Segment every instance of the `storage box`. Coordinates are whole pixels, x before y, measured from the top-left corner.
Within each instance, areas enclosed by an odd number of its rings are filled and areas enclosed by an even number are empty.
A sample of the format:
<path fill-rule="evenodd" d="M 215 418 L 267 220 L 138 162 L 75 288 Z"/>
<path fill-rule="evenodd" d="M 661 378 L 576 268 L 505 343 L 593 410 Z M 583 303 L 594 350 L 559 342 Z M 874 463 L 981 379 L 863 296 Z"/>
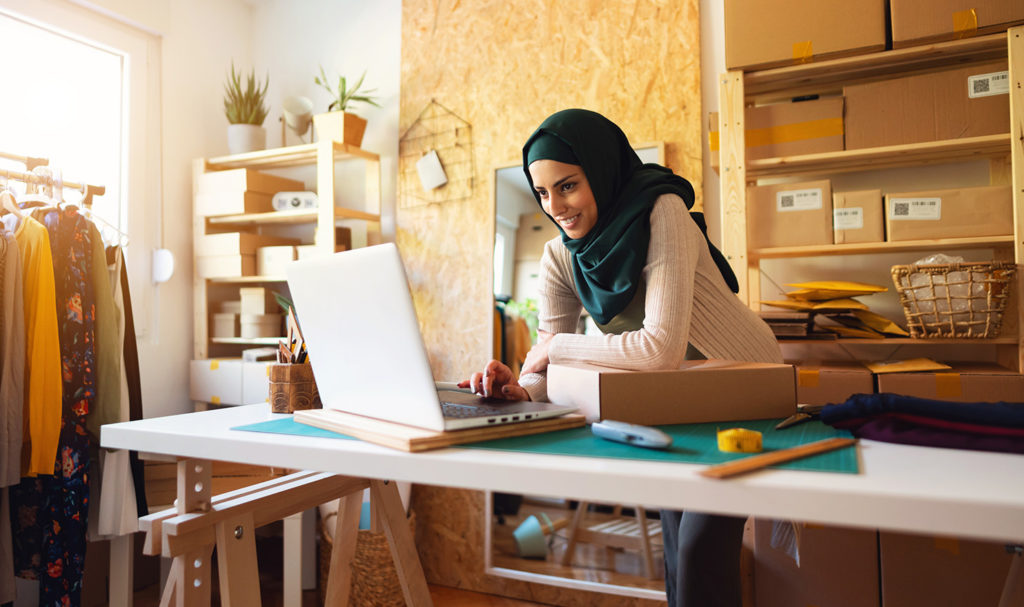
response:
<path fill-rule="evenodd" d="M 841 361 L 824 361 L 822 362 L 800 362 L 794 364 L 796 372 L 796 394 L 798 403 L 816 405 L 839 403 L 845 402 L 852 394 L 874 394 L 874 385 L 872 373 L 861 364 Z"/>
<path fill-rule="evenodd" d="M 195 244 L 195 253 L 202 256 L 243 254 L 241 255 L 256 255 L 258 248 L 263 247 L 282 245 L 294 245 L 299 244 L 300 240 L 293 238 L 289 238 L 247 233 L 231 232 L 227 233 L 202 235 Z"/>
<path fill-rule="evenodd" d="M 240 314 L 252 316 L 267 314 L 279 311 L 279 306 L 278 306 L 271 290 L 261 287 L 244 287 L 239 289 L 240 299 L 241 297 Z"/>
<path fill-rule="evenodd" d="M 835 244 L 844 244 L 878 242 L 884 242 L 884 210 L 881 189 L 833 193 L 833 235 Z"/>
<path fill-rule="evenodd" d="M 190 361 L 190 399 L 218 405 L 236 405 L 266 403 L 269 398 L 268 362 L 251 362 L 231 358 L 227 359 L 204 359 Z"/>
<path fill-rule="evenodd" d="M 891 393 L 921 398 L 965 402 L 1024 402 L 1024 376 L 1002 367 L 994 365 L 982 364 L 957 363 L 951 371 L 881 374 L 877 375 L 878 393 Z"/>
<path fill-rule="evenodd" d="M 888 241 L 896 241 L 1010 235 L 1013 231 L 1013 214 L 1011 186 L 987 186 L 903 193 L 888 193 L 885 198 L 886 235 Z"/>
<path fill-rule="evenodd" d="M 195 214 L 199 216 L 215 216 L 252 213 L 265 213 L 274 211 L 272 204 L 272 195 L 265 192 L 241 191 L 224 191 L 198 192 L 195 196 Z"/>
<path fill-rule="evenodd" d="M 886 38 L 886 0 L 725 0 L 725 47 L 727 69 L 750 69 L 804 63 L 814 60 L 884 50 Z"/>
<path fill-rule="evenodd" d="M 792 523 L 797 527 L 790 544 L 780 541 L 772 542 L 773 525 L 790 525 L 788 521 L 777 522 L 766 519 L 754 519 L 754 587 L 757 607 L 827 606 L 838 605 L 845 607 L 878 607 L 880 579 L 878 568 L 878 540 L 876 531 L 801 523 Z M 783 526 L 775 536 L 780 540 L 785 538 L 788 530 Z"/>
<path fill-rule="evenodd" d="M 223 278 L 255 275 L 256 265 L 255 255 L 217 255 L 213 256 L 196 256 L 196 271 L 199 278 Z"/>
<path fill-rule="evenodd" d="M 261 338 L 281 337 L 283 332 L 281 328 L 282 322 L 282 315 L 278 314 L 246 314 L 242 313 L 239 318 L 240 324 L 240 337 L 248 339 Z"/>
<path fill-rule="evenodd" d="M 820 181 L 748 187 L 747 192 L 747 229 L 749 248 L 759 248 L 833 244 L 833 226 L 831 185 L 829 179 Z"/>
<path fill-rule="evenodd" d="M 882 531 L 879 535 L 882 604 L 886 606 L 913 607 L 933 607 L 939 605 L 998 605 L 1011 563 L 1012 556 L 1006 552 L 1004 543 L 978 541 L 946 537 L 902 534 Z"/>
<path fill-rule="evenodd" d="M 792 365 L 719 360 L 685 361 L 679 370 L 647 371 L 628 371 L 586 364 L 553 364 L 549 366 L 547 384 L 549 400 L 554 403 L 578 407 L 587 420 L 610 419 L 639 424 L 655 425 L 779 418 L 795 413 L 795 385 Z"/>
<path fill-rule="evenodd" d="M 213 314 L 213 321 L 210 326 L 210 336 L 216 338 L 233 338 L 239 336 L 239 317 L 237 313 L 223 312 Z"/>
<path fill-rule="evenodd" d="M 239 193 L 248 191 L 271 195 L 283 191 L 302 191 L 306 190 L 304 182 L 250 169 L 241 168 L 221 171 L 211 171 L 200 174 L 197 181 L 197 192 L 201 194 L 215 192 L 223 193 L 228 192 Z"/>
<path fill-rule="evenodd" d="M 285 270 L 291 262 L 295 261 L 295 247 L 291 246 L 278 246 L 276 247 L 261 247 L 256 250 L 256 270 L 260 276 L 284 276 Z"/>
<path fill-rule="evenodd" d="M 744 108 L 744 134 L 747 160 L 839 151 L 844 150 L 843 98 L 836 97 L 797 102 L 772 104 Z M 709 116 L 709 144 L 711 167 L 718 171 L 720 161 L 719 114 L 713 111 Z"/>
<path fill-rule="evenodd" d="M 1024 4 L 1017 0 L 930 0 L 924 3 L 917 0 L 890 0 L 893 49 L 915 45 L 955 39 L 1001 31 L 1014 24 L 1024 21 Z"/>
<path fill-rule="evenodd" d="M 844 87 L 845 103 L 845 146 L 847 150 L 945 140 L 1010 133 L 1009 114 L 1007 64 L 1006 60 L 972 66 Z"/>

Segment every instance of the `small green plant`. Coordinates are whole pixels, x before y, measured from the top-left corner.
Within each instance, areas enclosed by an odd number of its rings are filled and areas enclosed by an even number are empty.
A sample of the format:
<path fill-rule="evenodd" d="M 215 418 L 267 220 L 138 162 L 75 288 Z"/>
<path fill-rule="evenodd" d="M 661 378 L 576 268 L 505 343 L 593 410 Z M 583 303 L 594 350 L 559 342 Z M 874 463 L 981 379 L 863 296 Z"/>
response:
<path fill-rule="evenodd" d="M 328 79 L 322 66 L 320 66 L 320 76 L 315 77 L 314 82 L 328 91 L 332 97 L 332 101 L 328 107 L 328 111 L 346 111 L 349 105 L 356 102 L 363 102 L 380 108 L 381 106 L 371 94 L 377 90 L 372 89 L 359 93 L 366 75 L 365 71 L 352 88 L 347 88 L 347 79 L 343 76 L 339 76 L 336 90 L 328 83 Z"/>
<path fill-rule="evenodd" d="M 224 86 L 225 90 L 224 107 L 226 116 L 230 124 L 245 124 L 262 125 L 268 113 L 268 109 L 265 103 L 267 90 L 269 83 L 269 75 L 261 87 L 254 74 L 254 69 L 250 72 L 244 90 L 241 81 L 241 74 L 237 73 L 232 61 L 230 74 Z"/>
<path fill-rule="evenodd" d="M 532 298 L 528 298 L 524 301 L 509 300 L 505 305 L 506 312 L 524 319 L 530 331 L 532 343 L 536 344 L 538 336 L 537 332 L 539 323 L 539 309 L 536 300 Z"/>

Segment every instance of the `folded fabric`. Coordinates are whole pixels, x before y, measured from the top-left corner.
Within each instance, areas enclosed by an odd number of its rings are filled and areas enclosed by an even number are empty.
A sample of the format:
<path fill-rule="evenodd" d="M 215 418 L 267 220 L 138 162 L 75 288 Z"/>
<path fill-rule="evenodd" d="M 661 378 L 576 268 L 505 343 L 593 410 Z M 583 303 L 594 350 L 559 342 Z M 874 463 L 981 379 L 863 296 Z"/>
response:
<path fill-rule="evenodd" d="M 850 431 L 857 437 L 895 443 L 989 451 L 1024 453 L 1024 403 L 996 402 L 982 402 L 970 403 L 925 399 L 887 393 L 875 394 L 855 394 L 843 403 L 826 405 L 821 411 L 820 418 L 823 423 Z"/>

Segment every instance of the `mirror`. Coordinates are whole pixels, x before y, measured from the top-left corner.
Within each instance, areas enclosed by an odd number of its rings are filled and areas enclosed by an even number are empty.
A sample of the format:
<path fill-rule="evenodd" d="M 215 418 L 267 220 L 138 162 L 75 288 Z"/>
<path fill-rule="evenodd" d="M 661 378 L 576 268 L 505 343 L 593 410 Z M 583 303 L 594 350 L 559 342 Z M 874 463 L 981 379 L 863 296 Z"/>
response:
<path fill-rule="evenodd" d="M 485 569 L 488 574 L 566 587 L 595 590 L 595 583 L 605 592 L 665 601 L 659 513 L 633 504 L 579 504 L 570 497 L 560 498 L 512 495 L 488 492 L 486 501 L 485 540 Z M 495 222 L 493 289 L 495 300 L 494 357 L 507 363 L 516 374 L 536 338 L 537 286 L 544 244 L 560 233 L 538 206 L 519 162 L 498 166 L 494 172 Z M 664 164 L 664 144 L 659 142 L 634 146 L 643 162 Z M 581 320 L 580 333 L 600 332 L 588 316 Z M 643 546 L 645 538 L 651 548 L 649 557 Z M 580 512 L 580 522 L 573 524 L 576 513 Z M 580 540 L 571 542 L 570 535 Z"/>

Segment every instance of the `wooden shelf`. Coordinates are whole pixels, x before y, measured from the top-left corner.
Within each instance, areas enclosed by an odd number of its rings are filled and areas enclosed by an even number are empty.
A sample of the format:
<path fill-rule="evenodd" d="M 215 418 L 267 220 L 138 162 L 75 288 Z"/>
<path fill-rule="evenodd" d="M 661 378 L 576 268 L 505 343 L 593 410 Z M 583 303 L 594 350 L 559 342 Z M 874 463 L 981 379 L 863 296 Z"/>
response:
<path fill-rule="evenodd" d="M 286 282 L 286 278 L 282 276 L 237 276 L 235 277 L 220 277 L 206 278 L 210 283 L 219 284 L 236 284 L 259 283 L 267 283 Z"/>
<path fill-rule="evenodd" d="M 748 179 L 797 175 L 832 174 L 891 168 L 957 162 L 1008 155 L 1010 151 L 1010 134 L 1002 134 L 941 141 L 909 144 L 776 158 L 759 159 L 747 161 L 746 174 Z"/>
<path fill-rule="evenodd" d="M 948 339 L 890 338 L 873 339 L 869 338 L 840 338 L 834 339 L 806 339 L 792 338 L 778 339 L 780 344 L 819 345 L 849 344 L 860 345 L 876 345 L 880 346 L 895 345 L 923 345 L 934 346 L 957 345 L 996 345 L 1003 344 L 1014 345 L 1018 343 L 1016 337 L 1006 337 L 975 339 L 962 338 Z"/>
<path fill-rule="evenodd" d="M 219 337 L 211 338 L 211 343 L 218 344 L 251 345 L 261 345 L 276 346 L 281 341 L 285 341 L 286 337 L 280 337 L 248 338 L 243 338 L 237 337 L 233 338 Z"/>
<path fill-rule="evenodd" d="M 318 209 L 305 209 L 300 210 L 272 211 L 274 212 L 218 216 L 207 218 L 209 225 L 241 227 L 259 225 L 281 225 L 311 223 L 318 221 Z M 380 215 L 335 206 L 335 221 L 342 220 L 359 220 L 375 222 L 380 222 Z"/>
<path fill-rule="evenodd" d="M 749 72 L 744 75 L 745 97 L 749 100 L 765 101 L 817 93 L 840 91 L 844 85 L 865 82 L 941 68 L 951 68 L 961 64 L 1003 59 L 1007 58 L 1007 36 L 1004 32 L 991 35 L 901 49 L 891 50 L 794 66 Z"/>
<path fill-rule="evenodd" d="M 761 259 L 830 256 L 864 254 L 883 254 L 910 251 L 963 249 L 997 247 L 1013 247 L 1015 238 L 1011 235 L 1004 236 L 936 239 L 896 242 L 885 242 L 827 245 L 752 249 L 748 252 L 751 259 Z"/>
<path fill-rule="evenodd" d="M 317 153 L 320 143 L 306 144 L 211 158 L 206 161 L 206 170 L 221 170 L 241 168 L 264 169 L 290 167 L 304 165 L 316 165 Z M 369 160 L 379 160 L 379 155 L 339 142 L 333 142 L 333 148 L 335 160 L 341 160 L 347 158 L 361 158 Z"/>

